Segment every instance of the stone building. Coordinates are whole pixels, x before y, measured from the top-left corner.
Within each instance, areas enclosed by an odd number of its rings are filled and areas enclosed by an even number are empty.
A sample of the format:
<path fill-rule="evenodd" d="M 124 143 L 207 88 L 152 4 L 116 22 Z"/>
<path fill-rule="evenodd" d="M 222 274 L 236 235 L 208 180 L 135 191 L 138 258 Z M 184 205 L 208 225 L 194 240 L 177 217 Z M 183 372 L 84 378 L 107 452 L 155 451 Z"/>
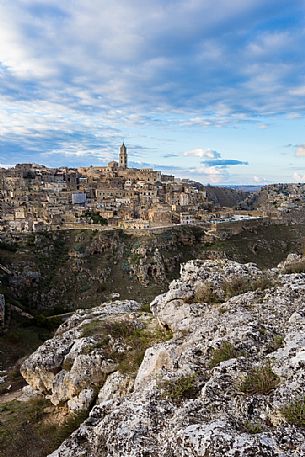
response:
<path fill-rule="evenodd" d="M 119 167 L 123 169 L 127 169 L 128 165 L 128 162 L 127 149 L 124 143 L 124 141 L 120 148 L 119 159 Z"/>

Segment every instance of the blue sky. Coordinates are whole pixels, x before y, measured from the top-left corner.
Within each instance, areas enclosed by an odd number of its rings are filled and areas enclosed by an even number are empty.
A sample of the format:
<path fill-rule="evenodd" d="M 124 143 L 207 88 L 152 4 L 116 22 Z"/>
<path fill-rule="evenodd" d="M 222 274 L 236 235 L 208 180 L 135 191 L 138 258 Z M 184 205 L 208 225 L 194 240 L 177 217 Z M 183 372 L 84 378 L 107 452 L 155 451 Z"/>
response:
<path fill-rule="evenodd" d="M 7 165 L 24 162 L 42 163 L 50 166 L 104 164 L 116 157 L 123 138 L 128 148 L 130 162 L 134 167 L 153 166 L 165 172 L 211 184 L 243 184 L 305 181 L 305 0 L 105 0 L 0 0 L 0 164 Z"/>

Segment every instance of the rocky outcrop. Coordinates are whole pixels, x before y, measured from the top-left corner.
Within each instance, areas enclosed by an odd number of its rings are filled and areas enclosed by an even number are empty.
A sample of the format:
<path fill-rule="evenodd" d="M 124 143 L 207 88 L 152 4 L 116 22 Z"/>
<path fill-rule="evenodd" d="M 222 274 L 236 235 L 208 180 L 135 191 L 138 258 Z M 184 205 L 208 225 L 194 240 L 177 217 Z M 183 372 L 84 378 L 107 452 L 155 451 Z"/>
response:
<path fill-rule="evenodd" d="M 286 263 L 270 271 L 262 272 L 253 264 L 240 264 L 226 260 L 188 262 L 182 266 L 180 279 L 171 283 L 168 292 L 157 297 L 151 304 L 153 318 L 141 313 L 134 302 L 120 302 L 76 313 L 59 329 L 54 339 L 47 342 L 23 364 L 22 372 L 31 386 L 48 395 L 52 402 L 66 401 L 74 411 L 74 402 L 87 406 L 87 393 L 93 385 L 96 390 L 100 387 L 96 401 L 86 421 L 53 453 L 51 457 L 145 457 L 197 457 L 201 456 L 218 457 L 228 456 L 235 457 L 295 457 L 305 455 L 304 371 L 305 355 L 305 273 L 285 274 L 288 263 L 305 262 L 304 258 L 291 257 Z M 134 379 L 112 359 L 104 355 L 109 343 L 103 343 L 98 353 L 89 351 L 85 358 L 81 355 L 83 344 L 89 345 L 87 338 L 96 339 L 96 335 L 84 337 L 81 329 L 95 320 L 121 319 L 123 315 L 138 326 L 151 325 L 156 319 L 161 327 L 172 330 L 173 338 L 149 346 Z M 64 362 L 77 367 L 67 379 Z M 118 336 L 113 338 L 113 344 L 123 344 Z M 99 385 L 97 372 L 103 375 L 103 380 Z M 128 349 L 123 345 L 123 354 L 128 357 Z"/>
<path fill-rule="evenodd" d="M 124 329 L 143 328 L 145 320 L 138 312 L 140 305 L 134 301 L 122 301 L 103 304 L 102 306 L 88 310 L 79 310 L 63 324 L 58 329 L 53 339 L 47 341 L 22 364 L 21 371 L 22 375 L 32 389 L 31 395 L 44 395 L 55 405 L 66 403 L 70 411 L 75 411 L 88 409 L 97 396 L 100 389 L 109 374 L 114 372 L 118 365 L 115 357 L 118 353 L 122 354 L 129 349 L 123 341 Z"/>

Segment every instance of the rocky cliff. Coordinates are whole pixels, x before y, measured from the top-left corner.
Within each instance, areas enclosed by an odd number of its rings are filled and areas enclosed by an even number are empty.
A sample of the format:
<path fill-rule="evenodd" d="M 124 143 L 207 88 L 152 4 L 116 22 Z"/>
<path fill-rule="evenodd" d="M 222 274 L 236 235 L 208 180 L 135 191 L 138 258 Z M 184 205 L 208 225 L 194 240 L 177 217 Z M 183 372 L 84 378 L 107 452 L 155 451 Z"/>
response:
<path fill-rule="evenodd" d="M 110 300 L 112 293 L 119 293 L 122 299 L 136 298 L 141 302 L 147 302 L 160 293 L 166 290 L 170 281 L 179 276 L 180 264 L 192 259 L 218 258 L 222 257 L 241 262 L 255 261 L 262 268 L 274 266 L 291 252 L 302 251 L 305 235 L 305 226 L 268 226 L 249 228 L 239 235 L 232 236 L 225 240 L 208 241 L 203 227 L 175 227 L 158 231 L 135 234 L 127 234 L 120 230 L 100 232 L 90 230 L 78 231 L 60 231 L 55 233 L 21 234 L 0 240 L 0 263 L 10 270 L 11 274 L 7 275 L 0 270 L 0 293 L 4 294 L 7 302 L 20 306 L 27 311 L 32 312 L 56 314 L 78 308 L 98 306 L 101 302 Z"/>
<path fill-rule="evenodd" d="M 305 409 L 304 390 L 305 338 L 305 258 L 293 255 L 276 268 L 263 272 L 254 263 L 242 264 L 227 260 L 191 261 L 182 265 L 180 279 L 171 282 L 168 292 L 158 296 L 150 305 L 151 314 L 144 310 L 134 301 L 107 303 L 90 310 L 79 310 L 60 327 L 53 338 L 45 343 L 24 362 L 21 371 L 29 385 L 25 390 L 25 396 L 41 395 L 47 397 L 54 405 L 65 404 L 70 411 L 88 410 L 88 417 L 76 431 L 53 453 L 51 457 L 153 457 L 221 457 L 225 456 L 244 457 L 295 457 L 305 455 Z"/>
<path fill-rule="evenodd" d="M 207 194 L 208 200 L 214 202 L 214 204 L 218 205 L 222 207 L 228 207 L 235 208 L 248 197 L 249 193 L 244 191 L 239 190 L 227 187 L 207 186 L 204 189 Z"/>

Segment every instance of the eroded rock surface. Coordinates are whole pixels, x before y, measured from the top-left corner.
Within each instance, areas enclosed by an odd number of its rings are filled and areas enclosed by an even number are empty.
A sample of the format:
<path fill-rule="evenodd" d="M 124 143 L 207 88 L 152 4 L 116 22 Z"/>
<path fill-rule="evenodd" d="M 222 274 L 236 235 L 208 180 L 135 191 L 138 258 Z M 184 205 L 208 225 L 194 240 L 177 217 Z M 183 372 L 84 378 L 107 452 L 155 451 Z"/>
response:
<path fill-rule="evenodd" d="M 101 387 L 97 400 L 85 422 L 53 453 L 52 457 L 251 457 L 290 457 L 305 456 L 305 429 L 292 419 L 288 420 L 283 408 L 295 401 L 304 401 L 305 381 L 305 273 L 285 274 L 285 264 L 269 272 L 262 272 L 253 264 L 242 265 L 226 260 L 213 261 L 191 261 L 182 266 L 180 280 L 172 282 L 168 292 L 157 297 L 150 306 L 154 317 L 160 324 L 174 333 L 172 339 L 154 344 L 147 349 L 134 381 L 129 374 L 119 372 L 117 364 L 103 356 L 103 346 L 98 352 L 82 351 L 95 336 L 81 337 L 83 326 L 94 318 L 106 319 L 130 318 L 138 326 L 150 318 L 138 312 L 139 306 L 133 302 L 119 302 L 74 314 L 58 331 L 54 339 L 46 343 L 24 363 L 22 373 L 32 387 L 49 396 L 53 403 L 66 401 L 87 406 L 93 399 L 89 390 Z M 68 372 L 63 369 L 65 360 L 71 368 Z M 255 375 L 259 377 L 259 383 L 255 382 Z M 126 357 L 129 352 L 123 347 Z M 112 344 L 119 344 L 119 338 Z M 102 374 L 103 382 L 98 377 Z"/>

